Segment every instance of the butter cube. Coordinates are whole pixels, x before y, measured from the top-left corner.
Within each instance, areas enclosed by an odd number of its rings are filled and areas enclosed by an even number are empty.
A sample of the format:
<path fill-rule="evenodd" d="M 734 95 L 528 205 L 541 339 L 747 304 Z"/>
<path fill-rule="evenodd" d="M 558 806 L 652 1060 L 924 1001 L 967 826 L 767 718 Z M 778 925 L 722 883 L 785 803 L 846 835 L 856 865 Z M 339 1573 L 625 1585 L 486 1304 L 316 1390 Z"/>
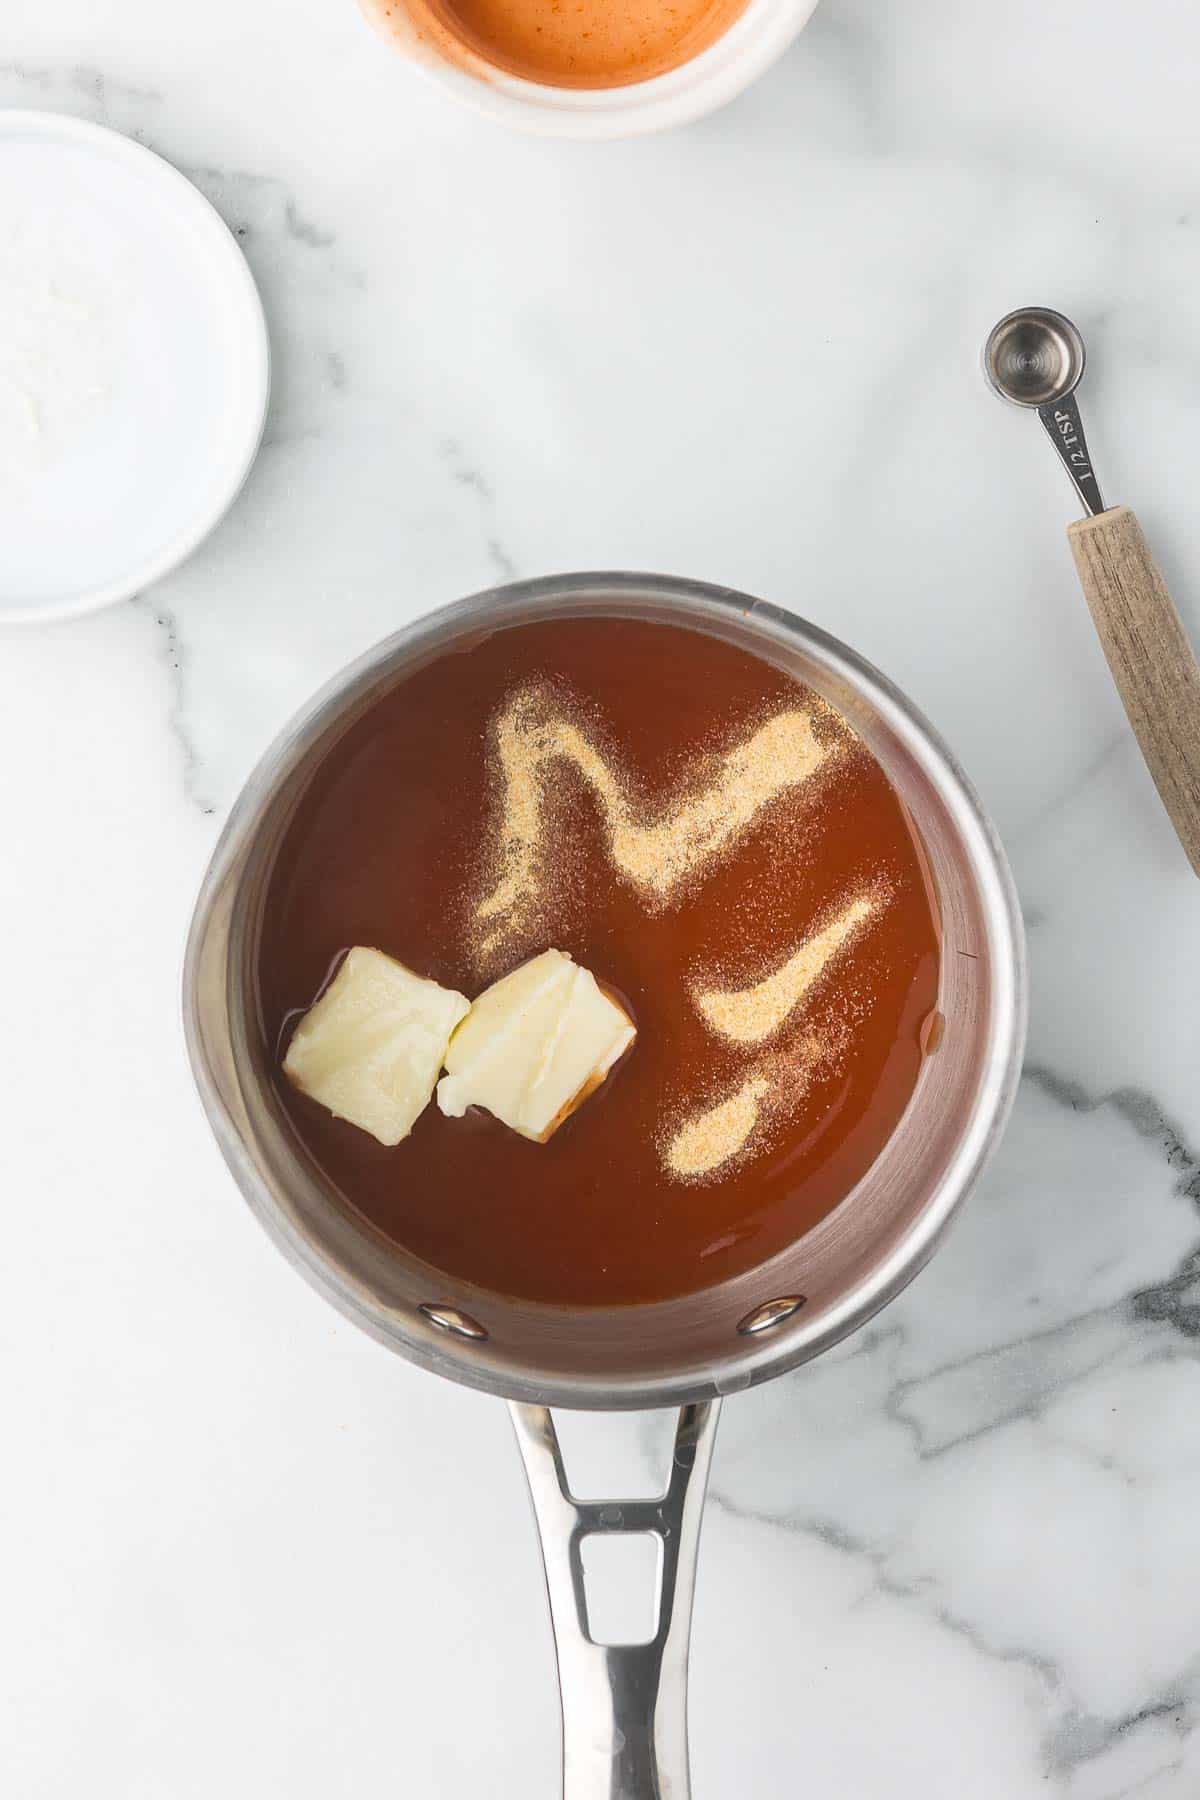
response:
<path fill-rule="evenodd" d="M 403 1139 L 429 1101 L 454 1028 L 469 1013 L 469 1003 L 463 995 L 422 977 L 376 949 L 357 947 L 349 951 L 332 983 L 296 1026 L 282 1066 L 291 1083 L 335 1114 L 374 1136 L 382 1144 L 393 1147 Z"/>
<path fill-rule="evenodd" d="M 445 1060 L 446 1074 L 436 1088 L 439 1107 L 447 1116 L 461 1116 L 471 1104 L 481 1106 L 522 1135 L 542 1143 L 603 1081 L 612 1066 L 635 1039 L 636 1029 L 623 1009 L 601 991 L 591 973 L 562 952 L 551 949 L 532 959 L 492 985 L 477 999 L 453 1035 Z"/>

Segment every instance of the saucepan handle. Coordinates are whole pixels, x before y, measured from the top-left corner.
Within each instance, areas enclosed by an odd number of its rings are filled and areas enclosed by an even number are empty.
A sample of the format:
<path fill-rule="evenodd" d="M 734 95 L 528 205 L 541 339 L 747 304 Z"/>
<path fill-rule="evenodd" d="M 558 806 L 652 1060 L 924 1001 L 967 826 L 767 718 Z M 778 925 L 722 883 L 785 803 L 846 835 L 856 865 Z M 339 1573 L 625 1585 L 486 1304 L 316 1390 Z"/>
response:
<path fill-rule="evenodd" d="M 513 1403 L 510 1409 L 528 1480 L 541 1543 L 557 1657 L 563 1718 L 563 1800 L 690 1800 L 686 1705 L 688 1652 L 699 1530 L 720 1402 L 684 1406 L 679 1413 L 667 1492 L 656 1498 L 618 1501 L 580 1501 L 571 1493 L 550 1408 Z M 599 1645 L 590 1633 L 581 1544 L 589 1534 L 652 1533 L 659 1538 L 661 1575 L 656 1629 L 648 1643 Z"/>

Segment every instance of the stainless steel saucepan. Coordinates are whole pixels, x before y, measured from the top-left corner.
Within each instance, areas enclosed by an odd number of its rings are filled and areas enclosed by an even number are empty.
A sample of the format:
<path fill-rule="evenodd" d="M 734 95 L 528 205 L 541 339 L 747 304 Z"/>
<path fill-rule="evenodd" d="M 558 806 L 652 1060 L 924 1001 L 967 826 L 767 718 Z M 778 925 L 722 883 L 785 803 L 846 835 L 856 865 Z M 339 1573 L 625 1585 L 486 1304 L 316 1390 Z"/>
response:
<path fill-rule="evenodd" d="M 630 574 L 588 574 L 518 584 L 449 606 L 388 640 L 328 686 L 268 750 L 235 806 L 208 870 L 191 929 L 184 980 L 184 1017 L 196 1082 L 224 1156 L 253 1210 L 294 1265 L 339 1309 L 378 1339 L 427 1369 L 509 1401 L 540 1531 L 560 1673 L 564 1800 L 688 1800 L 686 1681 L 693 1580 L 703 1497 L 721 1398 L 803 1363 L 855 1330 L 898 1293 L 925 1263 L 997 1141 L 1015 1093 L 1024 1034 L 1025 984 L 1021 921 L 1003 852 L 969 785 L 933 729 L 880 674 L 831 637 L 774 606 L 699 583 Z M 685 625 L 728 640 L 804 680 L 848 717 L 905 802 L 927 851 L 942 917 L 941 1035 L 898 1130 L 857 1188 L 814 1229 L 766 1263 L 710 1289 L 662 1304 L 574 1310 L 520 1301 L 446 1276 L 353 1222 L 298 1143 L 272 1091 L 270 1055 L 254 1000 L 253 963 L 266 882 L 284 826 L 327 747 L 389 687 L 455 644 L 532 619 L 564 615 L 621 617 Z M 550 1408 L 627 1409 L 678 1406 L 674 1459 L 666 1492 L 655 1500 L 577 1501 L 566 1478 Z M 603 1646 L 589 1629 L 581 1544 L 589 1534 L 654 1533 L 661 1543 L 657 1628 L 647 1644 Z"/>

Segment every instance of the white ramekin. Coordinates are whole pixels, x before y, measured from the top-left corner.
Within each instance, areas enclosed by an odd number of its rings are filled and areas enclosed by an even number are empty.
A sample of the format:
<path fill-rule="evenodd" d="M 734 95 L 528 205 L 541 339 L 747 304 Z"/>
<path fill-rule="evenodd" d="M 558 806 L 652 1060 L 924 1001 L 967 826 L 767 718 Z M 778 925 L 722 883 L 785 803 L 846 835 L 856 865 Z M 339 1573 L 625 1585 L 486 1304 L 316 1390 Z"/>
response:
<path fill-rule="evenodd" d="M 528 81 L 487 65 L 480 59 L 464 57 L 461 67 L 397 22 L 395 0 L 391 17 L 383 17 L 380 0 L 360 0 L 368 20 L 415 68 L 461 103 L 495 121 L 532 134 L 575 139 L 610 139 L 654 132 L 699 118 L 735 98 L 783 54 L 813 14 L 818 0 L 750 0 L 744 12 L 717 41 L 684 65 L 663 75 L 623 87 L 594 89 L 562 88 Z"/>

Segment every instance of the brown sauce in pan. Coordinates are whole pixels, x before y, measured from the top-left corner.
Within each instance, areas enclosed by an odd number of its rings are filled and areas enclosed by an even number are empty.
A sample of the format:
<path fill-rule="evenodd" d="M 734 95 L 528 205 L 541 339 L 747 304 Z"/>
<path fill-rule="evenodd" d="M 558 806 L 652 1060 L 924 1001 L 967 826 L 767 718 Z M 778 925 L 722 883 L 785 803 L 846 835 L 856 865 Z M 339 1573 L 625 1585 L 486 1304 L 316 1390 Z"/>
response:
<path fill-rule="evenodd" d="M 325 1111 L 278 1076 L 279 1094 L 297 1134 L 347 1206 L 445 1274 L 528 1299 L 576 1305 L 655 1301 L 719 1282 L 768 1258 L 818 1222 L 856 1185 L 893 1132 L 914 1089 L 938 992 L 938 929 L 920 848 L 896 792 L 842 719 L 790 677 L 748 653 L 693 629 L 606 618 L 555 620 L 498 630 L 404 678 L 340 739 L 319 766 L 289 825 L 269 883 L 258 956 L 259 1003 L 266 1040 L 282 1055 L 291 1021 L 315 999 L 339 954 L 353 943 L 376 947 L 473 998 L 493 978 L 550 944 L 570 953 L 624 1000 L 639 1029 L 636 1044 L 600 1089 L 542 1146 L 478 1111 L 449 1120 L 432 1104 L 393 1150 Z M 824 751 L 818 772 L 773 794 L 683 882 L 663 888 L 632 880 L 614 857 L 599 793 L 570 760 L 546 765 L 540 858 L 528 875 L 535 901 L 481 927 L 479 899 L 493 889 L 505 790 L 497 757 L 497 720 L 513 695 L 533 690 L 564 711 L 618 775 L 633 816 L 666 820 L 706 790 L 766 722 L 802 711 Z M 715 1029 L 697 1003 L 697 993 L 751 989 L 863 895 L 872 909 L 796 1007 L 763 1041 L 735 1041 Z M 683 1123 L 753 1082 L 762 1119 L 737 1156 L 697 1179 L 673 1174 L 667 1151 Z"/>

